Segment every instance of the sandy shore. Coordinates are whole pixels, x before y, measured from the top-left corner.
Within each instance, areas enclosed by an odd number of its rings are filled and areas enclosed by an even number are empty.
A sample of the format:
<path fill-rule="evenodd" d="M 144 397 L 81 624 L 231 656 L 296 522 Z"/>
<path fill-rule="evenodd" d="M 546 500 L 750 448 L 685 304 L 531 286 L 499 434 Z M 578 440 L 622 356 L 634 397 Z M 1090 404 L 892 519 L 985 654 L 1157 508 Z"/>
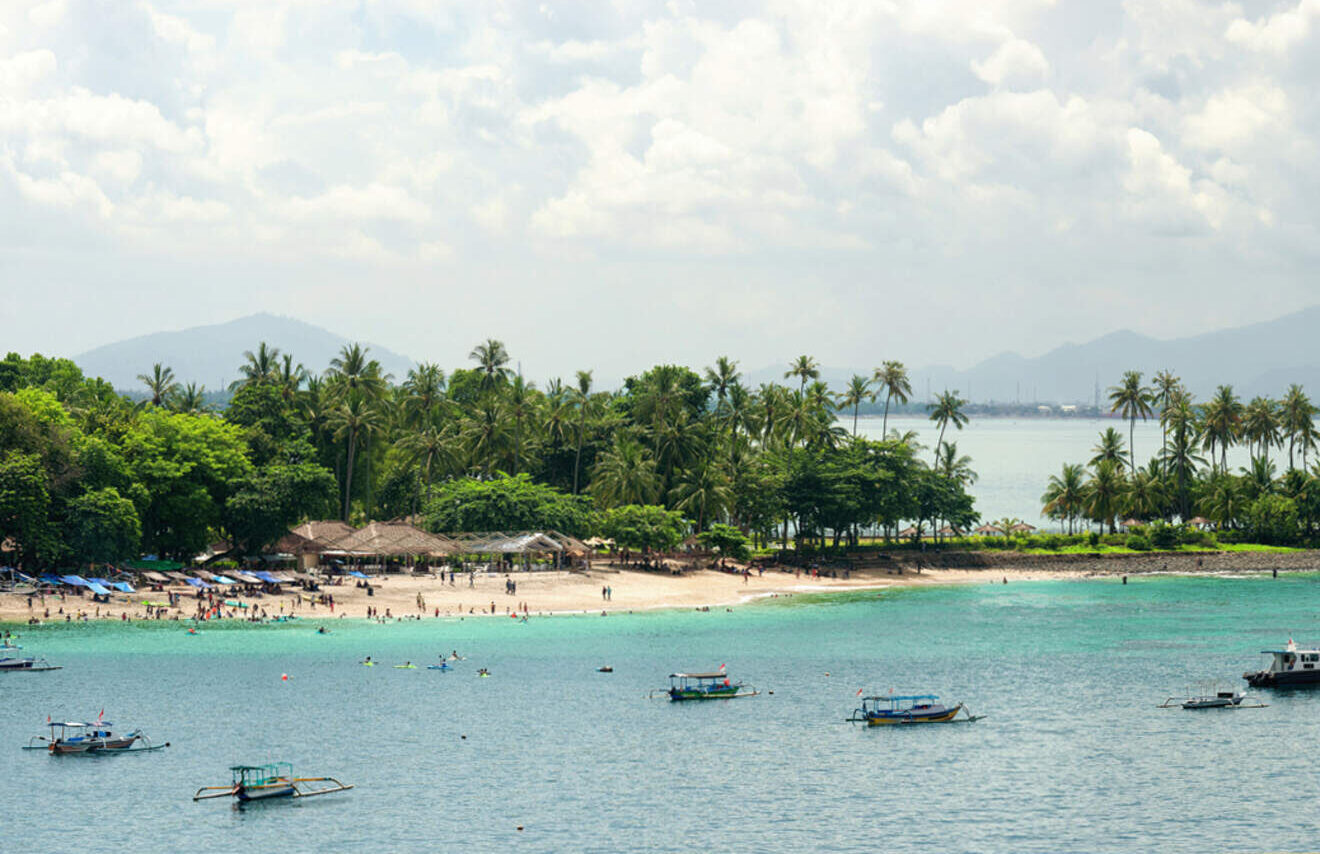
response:
<path fill-rule="evenodd" d="M 1244 573 L 1320 570 L 1319 552 L 1241 555 L 1223 554 L 1110 557 L 1073 556 L 1043 560 L 1009 553 L 948 553 L 894 561 L 885 568 L 854 569 L 848 578 L 812 578 L 807 574 L 772 570 L 749 577 L 706 569 L 677 576 L 634 569 L 598 566 L 588 573 L 548 572 L 476 575 L 471 586 L 461 573 L 453 585 L 437 577 L 400 575 L 372 579 L 372 596 L 346 579 L 343 585 L 323 584 L 319 593 L 334 596 L 334 607 L 313 603 L 304 591 L 288 586 L 282 595 L 244 596 L 232 588 L 217 597 L 250 605 L 246 610 L 222 607 L 224 616 L 295 614 L 304 619 L 366 618 L 371 607 L 378 616 L 390 618 L 533 615 L 638 611 L 669 608 L 731 607 L 764 598 L 909 586 L 1109 577 L 1155 573 Z M 0 594 L 0 623 L 27 623 L 30 619 L 64 622 L 68 619 L 146 619 L 143 601 L 164 602 L 165 594 L 143 590 L 134 595 L 116 594 L 108 605 L 73 595 L 30 600 L 24 595 Z M 167 589 L 182 597 L 164 618 L 189 618 L 197 612 L 199 602 L 193 589 L 180 584 Z M 507 579 L 517 584 L 515 593 L 505 592 Z M 603 597 L 602 588 L 609 588 L 609 599 Z"/>
<path fill-rule="evenodd" d="M 768 597 L 951 583 L 983 583 L 1059 577 L 1063 574 L 1039 570 L 995 571 L 948 569 L 892 574 L 881 571 L 855 572 L 851 578 L 819 578 L 776 571 L 748 577 L 710 570 L 674 575 L 634 570 L 595 569 L 589 573 L 548 572 L 512 573 L 506 578 L 517 583 L 515 594 L 505 593 L 505 574 L 476 575 L 471 587 L 462 575 L 452 585 L 433 577 L 393 576 L 372 580 L 373 594 L 351 584 L 321 586 L 319 593 L 333 595 L 335 608 L 309 602 L 303 590 L 286 587 L 284 595 L 242 596 L 231 590 L 222 598 L 245 603 L 271 617 L 291 613 L 303 618 L 366 617 L 369 606 L 381 617 L 492 616 L 507 618 L 514 612 L 538 615 L 637 611 L 668 608 L 729 607 Z M 26 596 L 0 593 L 0 622 L 25 623 L 34 618 L 64 622 L 66 615 L 77 620 L 82 613 L 90 619 L 145 619 L 144 599 L 161 603 L 165 597 L 161 592 L 140 591 L 134 595 L 116 594 L 109 605 L 73 595 L 32 600 L 31 610 Z M 166 617 L 190 618 L 197 610 L 196 591 L 184 585 L 167 588 L 183 597 Z M 224 608 L 241 619 L 241 609 Z M 601 593 L 608 586 L 609 600 Z"/>

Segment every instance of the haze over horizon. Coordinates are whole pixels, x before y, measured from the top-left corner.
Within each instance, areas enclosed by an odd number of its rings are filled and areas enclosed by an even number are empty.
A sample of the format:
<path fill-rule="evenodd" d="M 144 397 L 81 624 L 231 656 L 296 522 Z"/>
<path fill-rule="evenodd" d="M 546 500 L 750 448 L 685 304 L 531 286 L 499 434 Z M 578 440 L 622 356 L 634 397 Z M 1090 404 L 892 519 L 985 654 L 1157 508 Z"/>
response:
<path fill-rule="evenodd" d="M 1316 302 L 1309 277 L 1320 252 L 1312 210 L 1320 183 L 1320 103 L 1311 84 L 1320 61 L 1320 5 L 1311 0 L 1234 3 L 1132 0 L 1119 4 L 1063 4 L 1048 0 L 905 0 L 877 5 L 644 3 L 585 8 L 529 3 L 453 7 L 417 0 L 136 0 L 13 0 L 0 6 L 0 314 L 8 350 L 72 356 L 114 341 L 270 311 L 443 365 L 461 365 L 475 342 L 494 336 L 541 375 L 567 375 L 585 366 L 620 375 L 660 361 L 702 366 L 727 353 L 752 371 L 806 352 L 828 365 L 871 366 L 886 358 L 963 369 L 1004 351 L 1030 357 L 1124 329 L 1167 340 L 1273 319 Z"/>

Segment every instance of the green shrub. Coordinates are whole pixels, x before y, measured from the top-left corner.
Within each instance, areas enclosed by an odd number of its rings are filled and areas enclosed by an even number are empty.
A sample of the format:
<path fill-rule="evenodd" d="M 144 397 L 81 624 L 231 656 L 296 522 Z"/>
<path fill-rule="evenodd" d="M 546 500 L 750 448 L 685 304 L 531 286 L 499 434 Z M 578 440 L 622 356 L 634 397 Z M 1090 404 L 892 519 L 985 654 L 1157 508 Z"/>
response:
<path fill-rule="evenodd" d="M 1040 538 L 1044 548 L 1057 551 L 1064 545 L 1064 538 L 1059 535 L 1050 534 Z"/>
<path fill-rule="evenodd" d="M 1127 536 L 1125 543 L 1126 547 L 1135 551 L 1149 551 L 1151 548 L 1151 543 L 1146 537 L 1139 534 L 1131 534 Z"/>
<path fill-rule="evenodd" d="M 1092 547 L 1097 547 L 1100 542 L 1100 535 L 1096 532 L 1092 531 L 1087 533 L 1087 543 Z"/>
<path fill-rule="evenodd" d="M 1149 538 L 1152 546 L 1159 549 L 1172 549 L 1179 543 L 1179 531 L 1174 527 L 1162 522 L 1157 522 L 1150 527 Z"/>

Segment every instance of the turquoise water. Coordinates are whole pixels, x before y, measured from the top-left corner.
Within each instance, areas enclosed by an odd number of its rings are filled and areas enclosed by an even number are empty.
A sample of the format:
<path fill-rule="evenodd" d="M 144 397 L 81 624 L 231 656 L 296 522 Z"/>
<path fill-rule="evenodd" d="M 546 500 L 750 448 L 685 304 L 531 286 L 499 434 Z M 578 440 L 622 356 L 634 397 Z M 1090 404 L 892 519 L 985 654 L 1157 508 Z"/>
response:
<path fill-rule="evenodd" d="M 725 611 L 512 620 L 431 621 L 386 625 L 334 619 L 323 637 L 313 625 L 209 627 L 193 638 L 177 625 L 78 625 L 22 630 L 25 650 L 66 666 L 56 673 L 0 674 L 0 772 L 10 794 L 0 825 L 4 851 L 487 851 L 826 850 L 1059 851 L 1184 851 L 1312 848 L 1320 830 L 1309 804 L 1318 794 L 1312 746 L 1320 735 L 1320 692 L 1264 692 L 1269 709 L 1198 713 L 1153 708 L 1167 697 L 1210 678 L 1236 685 L 1267 646 L 1319 638 L 1320 586 L 1314 577 L 1154 579 L 992 584 L 783 600 Z M 226 783 L 229 763 L 291 760 L 299 774 L 335 776 L 358 787 L 348 793 L 237 810 L 226 801 L 190 802 L 196 787 Z M 56 757 L 19 749 L 47 718 L 94 718 L 101 708 L 118 724 L 139 725 L 173 746 L 162 752 L 112 757 Z M 937 693 L 989 717 L 974 724 L 869 730 L 844 723 L 860 688 Z M 764 692 L 758 697 L 699 705 L 644 699 L 675 668 L 715 668 L 722 664 Z M 452 672 L 360 667 L 359 658 L 424 663 L 455 647 L 469 657 Z"/>

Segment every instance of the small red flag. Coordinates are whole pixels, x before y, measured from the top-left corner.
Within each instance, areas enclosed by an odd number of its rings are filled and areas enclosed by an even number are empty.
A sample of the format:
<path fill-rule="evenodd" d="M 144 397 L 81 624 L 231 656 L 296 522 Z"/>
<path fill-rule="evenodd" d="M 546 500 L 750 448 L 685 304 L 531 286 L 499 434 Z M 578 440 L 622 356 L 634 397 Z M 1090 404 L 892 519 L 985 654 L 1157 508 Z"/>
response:
<path fill-rule="evenodd" d="M 856 696 L 861 696 L 863 692 L 863 689 L 859 688 L 857 692 Z"/>
<path fill-rule="evenodd" d="M 719 668 L 719 671 L 722 672 L 726 669 L 726 664 L 722 663 Z"/>
<path fill-rule="evenodd" d="M 104 712 L 103 707 L 98 715 L 98 721 L 99 721 L 103 718 Z"/>

